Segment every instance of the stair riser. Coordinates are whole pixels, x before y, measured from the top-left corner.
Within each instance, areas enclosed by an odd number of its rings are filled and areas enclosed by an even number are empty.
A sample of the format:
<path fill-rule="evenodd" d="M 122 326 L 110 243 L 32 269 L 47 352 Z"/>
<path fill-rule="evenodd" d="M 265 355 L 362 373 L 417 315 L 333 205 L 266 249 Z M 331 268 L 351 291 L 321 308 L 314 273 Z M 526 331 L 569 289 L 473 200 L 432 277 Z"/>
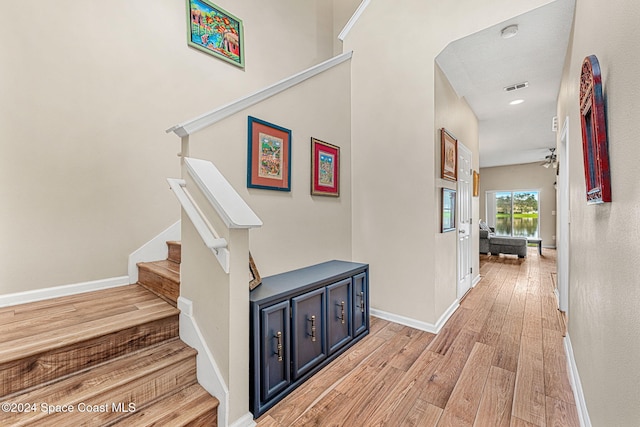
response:
<path fill-rule="evenodd" d="M 175 306 L 180 293 L 180 284 L 172 280 L 147 270 L 140 268 L 139 271 L 139 277 L 138 282 L 142 285 L 156 294 L 171 302 Z"/>
<path fill-rule="evenodd" d="M 96 384 L 96 388 L 90 396 L 83 397 L 80 401 L 72 399 L 65 400 L 64 393 L 50 398 L 57 404 L 73 406 L 73 413 L 57 413 L 47 414 L 41 410 L 34 412 L 22 414 L 17 414 L 12 418 L 1 420 L 12 426 L 30 426 L 37 422 L 39 426 L 48 426 L 55 427 L 63 425 L 102 426 L 110 424 L 128 416 L 148 404 L 171 394 L 178 390 L 189 386 L 197 382 L 195 356 L 171 365 L 107 390 L 100 390 L 100 384 Z M 86 408 L 97 408 L 89 414 Z M 69 394 L 74 392 L 70 389 Z"/>
<path fill-rule="evenodd" d="M 177 263 L 181 263 L 181 244 L 172 242 L 167 242 L 168 248 L 168 259 Z"/>
<path fill-rule="evenodd" d="M 178 316 L 175 315 L 99 337 L 59 349 L 0 365 L 0 396 L 5 396 L 61 377 L 74 372 L 97 365 L 108 360 L 178 336 L 179 335 Z"/>

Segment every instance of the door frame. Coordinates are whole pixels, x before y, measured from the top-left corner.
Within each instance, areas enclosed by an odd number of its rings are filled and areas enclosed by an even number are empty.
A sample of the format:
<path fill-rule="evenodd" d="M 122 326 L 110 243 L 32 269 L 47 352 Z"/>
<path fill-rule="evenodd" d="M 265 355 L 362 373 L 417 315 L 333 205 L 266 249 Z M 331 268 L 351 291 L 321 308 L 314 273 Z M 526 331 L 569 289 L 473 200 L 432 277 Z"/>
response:
<path fill-rule="evenodd" d="M 559 141 L 559 170 L 557 180 L 557 188 L 558 186 L 557 198 L 558 216 L 556 217 L 557 223 L 557 280 L 558 304 L 559 310 L 568 313 L 569 299 L 569 287 L 570 271 L 569 267 L 570 251 L 570 218 L 569 165 L 569 117 L 567 116 L 564 121 Z"/>
<path fill-rule="evenodd" d="M 469 161 L 469 168 L 468 172 L 469 176 L 468 191 L 466 191 L 466 200 L 462 200 L 463 195 L 460 189 L 460 182 L 461 174 L 458 172 L 457 193 L 457 222 L 456 227 L 457 231 L 456 238 L 456 295 L 459 300 L 473 287 L 473 229 L 472 225 L 473 205 L 473 195 L 472 191 L 473 185 L 472 167 L 473 161 L 473 152 L 458 140 L 458 151 L 468 155 Z M 466 255 L 467 259 L 467 264 L 470 269 L 467 275 L 469 284 L 468 289 L 461 289 L 460 285 L 462 281 L 460 264 L 461 257 Z M 463 254 L 460 243 L 460 234 L 463 229 L 468 241 L 467 248 L 467 254 Z M 465 205 L 469 208 L 469 219 L 468 223 L 461 223 L 462 216 L 461 213 Z"/>

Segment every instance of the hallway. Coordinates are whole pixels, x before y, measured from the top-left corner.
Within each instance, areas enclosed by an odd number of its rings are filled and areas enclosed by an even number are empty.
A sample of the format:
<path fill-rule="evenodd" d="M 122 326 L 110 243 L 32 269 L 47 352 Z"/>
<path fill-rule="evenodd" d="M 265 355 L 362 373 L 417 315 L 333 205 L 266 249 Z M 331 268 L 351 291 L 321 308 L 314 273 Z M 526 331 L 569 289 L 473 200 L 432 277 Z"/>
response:
<path fill-rule="evenodd" d="M 480 258 L 482 280 L 465 297 L 460 307 L 437 336 L 432 334 L 376 318 L 371 318 L 371 334 L 325 368 L 260 418 L 257 426 L 374 426 L 579 426 L 578 417 L 568 377 L 563 341 L 565 326 L 557 308 L 553 291 L 556 266 L 556 251 L 547 249 L 539 256 L 536 248 L 529 248 L 527 258 L 484 256 Z"/>

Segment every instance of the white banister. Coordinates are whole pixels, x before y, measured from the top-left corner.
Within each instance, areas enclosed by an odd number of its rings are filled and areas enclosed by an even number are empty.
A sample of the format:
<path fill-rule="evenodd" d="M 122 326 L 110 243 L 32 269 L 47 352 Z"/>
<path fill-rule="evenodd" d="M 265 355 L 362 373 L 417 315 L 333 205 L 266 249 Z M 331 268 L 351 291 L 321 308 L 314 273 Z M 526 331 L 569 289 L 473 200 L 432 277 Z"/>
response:
<path fill-rule="evenodd" d="M 180 137 L 183 138 L 198 131 L 222 120 L 244 109 L 260 102 L 283 91 L 348 60 L 353 56 L 351 51 L 336 56 L 330 59 L 287 78 L 247 96 L 236 100 L 228 104 L 190 120 L 172 127 L 166 130 L 167 133 L 173 132 Z M 183 156 L 188 156 L 187 148 L 183 147 Z"/>
<path fill-rule="evenodd" d="M 242 228 L 254 228 L 262 226 L 262 222 L 226 179 L 213 164 L 212 162 L 193 158 L 185 158 L 184 161 L 188 172 L 209 202 L 214 208 L 229 229 Z"/>
<path fill-rule="evenodd" d="M 218 237 L 216 233 L 212 229 L 195 203 L 184 187 L 186 186 L 186 180 L 169 178 L 167 180 L 171 189 L 178 199 L 182 207 L 201 237 L 207 247 L 212 250 L 225 273 L 229 273 L 229 252 L 227 248 L 227 243 L 226 239 Z"/>
<path fill-rule="evenodd" d="M 363 0 L 343 29 L 338 36 L 339 40 L 344 42 L 345 39 L 366 8 L 369 4 L 371 0 Z"/>

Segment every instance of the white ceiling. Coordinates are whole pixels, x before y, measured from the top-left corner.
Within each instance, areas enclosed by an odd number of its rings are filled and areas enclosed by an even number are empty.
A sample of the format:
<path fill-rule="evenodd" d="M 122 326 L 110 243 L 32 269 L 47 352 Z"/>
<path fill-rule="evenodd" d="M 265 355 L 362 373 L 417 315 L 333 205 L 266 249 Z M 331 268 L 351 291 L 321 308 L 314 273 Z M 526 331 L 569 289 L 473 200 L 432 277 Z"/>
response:
<path fill-rule="evenodd" d="M 552 120 L 556 113 L 556 102 L 572 23 L 575 0 L 556 0 L 551 3 L 449 44 L 436 60 L 459 96 L 465 98 L 479 120 L 480 167 L 486 167 L 543 161 L 550 148 L 556 146 L 556 134 L 552 130 Z M 506 39 L 501 37 L 501 29 L 513 24 L 518 24 L 518 32 L 514 37 Z M 509 92 L 504 91 L 503 87 L 522 82 L 530 82 L 527 88 Z M 524 99 L 522 104 L 511 106 L 509 102 L 516 99 Z"/>

